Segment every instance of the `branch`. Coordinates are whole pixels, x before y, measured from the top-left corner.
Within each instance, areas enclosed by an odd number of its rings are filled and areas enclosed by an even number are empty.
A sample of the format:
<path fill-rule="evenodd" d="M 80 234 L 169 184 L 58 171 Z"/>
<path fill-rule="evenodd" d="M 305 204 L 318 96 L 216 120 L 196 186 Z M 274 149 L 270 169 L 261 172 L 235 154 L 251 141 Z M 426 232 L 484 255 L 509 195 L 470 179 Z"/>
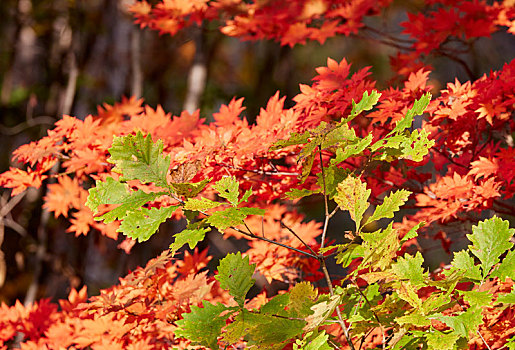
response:
<path fill-rule="evenodd" d="M 312 258 L 319 260 L 319 258 L 316 254 L 312 254 L 301 250 L 297 248 L 272 240 L 262 236 L 259 236 L 253 233 L 248 226 L 244 223 L 248 231 L 249 232 L 245 231 L 231 225 L 229 228 L 244 235 L 271 243 L 294 251 Z M 170 196 L 184 206 L 185 202 L 183 200 L 170 191 L 169 194 Z M 198 211 L 202 214 L 206 216 L 211 216 L 204 211 Z"/>
<path fill-rule="evenodd" d="M 288 226 L 281 220 L 280 221 L 281 226 L 285 228 L 295 236 L 303 245 L 311 251 L 313 255 L 317 255 L 317 254 L 309 245 L 304 242 L 300 236 L 298 236 L 296 232 Z"/>
<path fill-rule="evenodd" d="M 323 186 L 323 191 L 325 210 L 325 217 L 320 249 L 324 248 L 325 241 L 330 215 L 328 207 L 328 202 L 325 177 L 322 154 L 322 148 L 320 144 L 319 149 L 320 165 L 322 174 Z M 347 342 L 351 350 L 355 350 L 352 340 L 349 333 L 349 329 L 346 326 L 338 306 L 336 306 L 336 310 L 338 318 L 338 321 L 344 333 Z M 321 267 L 329 289 L 330 295 L 332 296 L 334 295 L 334 291 L 332 287 L 332 282 L 326 266 L 325 259 L 322 255 L 319 259 Z"/>

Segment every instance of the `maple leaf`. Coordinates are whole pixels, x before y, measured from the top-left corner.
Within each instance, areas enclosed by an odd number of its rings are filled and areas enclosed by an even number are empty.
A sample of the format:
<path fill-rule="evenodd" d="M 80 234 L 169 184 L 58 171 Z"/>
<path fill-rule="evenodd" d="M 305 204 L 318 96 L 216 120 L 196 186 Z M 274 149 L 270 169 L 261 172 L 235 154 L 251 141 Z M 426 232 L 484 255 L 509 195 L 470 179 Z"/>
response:
<path fill-rule="evenodd" d="M 86 191 L 79 185 L 79 181 L 77 177 L 73 178 L 66 176 L 62 176 L 58 178 L 58 183 L 48 185 L 48 192 L 44 199 L 45 201 L 43 207 L 53 212 L 56 218 L 62 215 L 68 218 L 68 213 L 71 208 L 78 209 L 83 205 L 82 199 L 86 197 Z"/>
<path fill-rule="evenodd" d="M 479 180 L 477 179 L 483 177 L 486 179 L 492 175 L 496 174 L 499 168 L 498 162 L 496 158 L 491 159 L 480 156 L 478 160 L 471 162 L 471 169 L 467 174 L 471 176 L 475 176 L 475 180 Z"/>
<path fill-rule="evenodd" d="M 37 172 L 28 172 L 18 168 L 10 167 L 10 170 L 0 174 L 0 185 L 8 188 L 12 188 L 11 196 L 15 196 L 25 191 L 28 187 L 32 187 L 39 188 L 44 180 L 49 176 L 43 175 Z"/>

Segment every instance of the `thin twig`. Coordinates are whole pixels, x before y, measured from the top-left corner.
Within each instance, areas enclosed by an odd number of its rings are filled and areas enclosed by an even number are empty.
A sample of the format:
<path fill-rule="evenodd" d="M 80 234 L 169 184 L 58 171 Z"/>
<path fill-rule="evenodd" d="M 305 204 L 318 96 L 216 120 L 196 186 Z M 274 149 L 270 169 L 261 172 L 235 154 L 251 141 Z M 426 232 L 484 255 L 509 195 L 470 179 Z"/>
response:
<path fill-rule="evenodd" d="M 329 215 L 328 202 L 324 168 L 323 163 L 322 152 L 322 148 L 320 144 L 319 148 L 320 164 L 322 174 L 323 186 L 323 192 L 325 208 L 325 217 L 320 250 L 324 247 L 325 242 L 325 238 L 329 221 Z M 349 333 L 349 329 L 346 326 L 338 306 L 334 309 L 336 310 L 338 318 L 339 323 L 342 328 L 344 335 L 349 346 L 351 350 L 355 350 L 352 340 Z M 334 292 L 331 279 L 326 266 L 325 259 L 322 255 L 319 259 L 321 267 L 329 289 L 330 295 L 333 296 Z"/>
<path fill-rule="evenodd" d="M 292 229 L 288 226 L 281 220 L 280 221 L 281 226 L 285 228 L 297 238 L 307 249 L 311 251 L 313 255 L 317 255 L 317 254 L 309 245 L 304 242 L 300 236 Z"/>
<path fill-rule="evenodd" d="M 277 245 L 297 252 L 312 258 L 319 260 L 319 258 L 316 254 L 312 254 L 279 242 L 269 239 L 265 237 L 259 236 L 253 233 L 248 226 L 244 223 L 248 231 L 247 232 L 231 225 L 229 228 L 244 235 L 261 240 L 265 241 L 269 243 Z M 171 197 L 183 205 L 185 204 L 184 200 L 183 200 L 170 191 L 169 193 L 170 197 Z M 206 216 L 211 216 L 204 211 L 198 211 L 202 214 Z"/>
<path fill-rule="evenodd" d="M 322 235 L 321 242 L 321 248 L 319 249 L 323 249 L 325 245 L 325 241 L 329 222 L 329 217 L 328 202 L 326 185 L 324 167 L 323 165 L 322 150 L 321 146 L 319 146 L 320 165 L 322 174 L 323 186 L 324 208 L 325 206 L 325 217 Z"/>

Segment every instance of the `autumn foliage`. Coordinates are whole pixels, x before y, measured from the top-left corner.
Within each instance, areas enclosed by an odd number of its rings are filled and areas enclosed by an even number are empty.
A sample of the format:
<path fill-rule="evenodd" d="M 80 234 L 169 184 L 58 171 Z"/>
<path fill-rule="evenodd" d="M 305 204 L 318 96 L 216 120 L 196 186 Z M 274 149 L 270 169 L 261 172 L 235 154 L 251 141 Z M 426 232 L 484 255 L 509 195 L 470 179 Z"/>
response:
<path fill-rule="evenodd" d="M 432 86 L 430 59 L 439 56 L 459 63 L 471 74 L 462 54 L 480 38 L 503 32 L 515 35 L 515 8 L 512 1 L 424 1 L 408 12 L 399 36 L 380 31 L 368 23 L 395 5 L 390 1 L 297 0 L 293 1 L 165 0 L 156 2 L 136 1 L 130 8 L 137 24 L 172 36 L 185 27 L 215 22 L 223 34 L 245 40 L 276 40 L 282 45 L 301 45 L 314 40 L 322 44 L 331 36 L 364 36 L 396 49 L 390 60 L 394 77 L 389 88 L 379 89 L 370 68 L 355 69 L 346 59 L 327 59 L 327 66 L 317 68 L 311 85 L 301 84 L 290 109 L 278 91 L 250 124 L 245 117 L 244 99 L 236 97 L 221 106 L 208 123 L 199 111 L 174 116 L 135 98 L 123 98 L 118 104 L 99 106 L 96 115 L 81 119 L 64 115 L 43 138 L 20 147 L 12 155 L 17 164 L 0 175 L 0 184 L 14 195 L 49 182 L 43 207 L 55 216 L 69 219 L 68 232 L 77 236 L 97 231 L 115 240 L 129 253 L 132 246 L 150 238 L 165 220 L 184 220 L 187 229 L 175 235 L 173 244 L 156 258 L 120 279 L 119 284 L 88 298 L 85 287 L 57 305 L 45 299 L 30 305 L 0 305 L 0 350 L 17 343 L 24 349 L 173 349 L 197 345 L 214 348 L 233 346 L 272 349 L 386 348 L 391 349 L 515 349 L 515 253 L 513 249 L 515 177 L 515 60 L 470 81 L 456 80 L 439 89 Z M 212 257 L 194 247 L 215 229 L 226 237 L 248 240 L 249 250 L 222 258 L 215 276 L 205 268 Z M 436 240 L 452 255 L 450 263 L 428 272 L 417 237 Z M 325 211 L 324 222 L 308 221 L 296 205 L 309 196 L 322 199 Z M 352 230 L 339 232 L 341 240 L 333 242 L 326 236 L 329 223 L 337 211 L 348 212 Z M 252 298 L 245 298 L 259 273 L 266 283 L 285 281 L 289 288 L 276 295 L 262 291 Z M 454 251 L 451 236 L 469 240 L 469 250 Z M 341 265 L 345 275 L 328 272 L 325 261 Z"/>

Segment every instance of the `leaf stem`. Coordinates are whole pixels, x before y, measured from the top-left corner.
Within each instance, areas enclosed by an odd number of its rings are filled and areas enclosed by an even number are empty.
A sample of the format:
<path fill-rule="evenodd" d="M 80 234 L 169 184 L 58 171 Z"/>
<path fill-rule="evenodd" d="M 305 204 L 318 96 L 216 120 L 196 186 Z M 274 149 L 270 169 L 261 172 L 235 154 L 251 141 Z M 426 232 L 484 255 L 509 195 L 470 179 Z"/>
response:
<path fill-rule="evenodd" d="M 325 217 L 320 249 L 324 249 L 326 235 L 330 217 L 336 212 L 334 210 L 330 215 L 329 211 L 325 177 L 322 154 L 322 148 L 319 144 L 319 149 L 320 165 L 322 174 L 323 186 L 323 191 L 325 210 Z M 338 306 L 337 305 L 335 309 L 338 317 L 338 321 L 343 331 L 347 342 L 351 350 L 356 350 L 352 342 L 349 332 L 349 328 L 346 326 Z M 320 264 L 329 289 L 330 295 L 333 296 L 334 292 L 331 279 L 326 266 L 325 258 L 322 254 L 319 259 Z"/>
<path fill-rule="evenodd" d="M 248 231 L 247 232 L 231 225 L 229 228 L 247 236 L 268 242 L 269 243 L 277 245 L 294 251 L 312 258 L 319 260 L 319 258 L 316 254 L 312 254 L 290 246 L 273 240 L 267 238 L 262 236 L 259 236 L 253 233 L 248 226 L 244 223 Z M 183 200 L 173 193 L 170 188 L 169 195 L 171 197 L 183 205 L 185 204 L 184 200 Z M 204 211 L 198 211 L 202 214 L 206 216 L 211 216 Z"/>
<path fill-rule="evenodd" d="M 311 251 L 313 255 L 317 255 L 317 253 L 306 243 L 302 239 L 293 229 L 288 226 L 281 220 L 280 221 L 281 226 L 285 228 L 297 238 L 307 249 Z"/>

